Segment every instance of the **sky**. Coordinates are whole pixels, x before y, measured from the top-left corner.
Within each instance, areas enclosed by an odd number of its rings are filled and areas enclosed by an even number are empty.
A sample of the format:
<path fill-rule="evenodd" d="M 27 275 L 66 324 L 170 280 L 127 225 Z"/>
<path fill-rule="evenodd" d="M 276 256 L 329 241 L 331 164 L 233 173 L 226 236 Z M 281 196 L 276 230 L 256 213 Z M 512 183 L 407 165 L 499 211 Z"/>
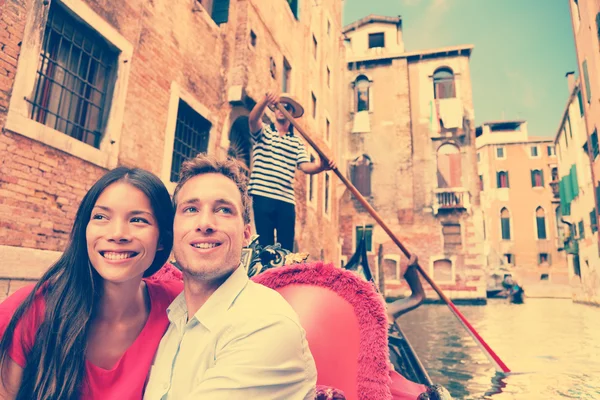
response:
<path fill-rule="evenodd" d="M 506 119 L 523 119 L 528 121 L 529 136 L 555 136 L 568 98 L 567 82 L 565 74 L 570 71 L 577 71 L 577 62 L 569 9 L 569 1 L 563 0 L 345 0 L 343 22 L 347 25 L 370 14 L 402 17 L 404 42 L 406 51 L 412 51 L 466 44 L 474 44 L 470 65 L 476 123 Z"/>

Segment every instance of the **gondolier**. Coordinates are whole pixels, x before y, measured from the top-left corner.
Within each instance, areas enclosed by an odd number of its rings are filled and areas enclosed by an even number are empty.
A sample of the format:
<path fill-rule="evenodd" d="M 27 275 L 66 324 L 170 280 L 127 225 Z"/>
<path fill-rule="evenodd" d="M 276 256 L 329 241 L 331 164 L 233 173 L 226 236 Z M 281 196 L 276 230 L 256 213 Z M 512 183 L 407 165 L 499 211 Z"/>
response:
<path fill-rule="evenodd" d="M 335 163 L 322 160 L 318 162 L 310 162 L 303 141 L 294 134 L 293 127 L 280 110 L 274 107 L 278 101 L 295 118 L 301 117 L 304 112 L 303 107 L 289 95 L 278 96 L 270 91 L 255 106 L 249 116 L 249 124 L 252 146 L 253 163 L 250 177 L 249 192 L 253 199 L 254 220 L 259 242 L 262 246 L 275 244 L 275 232 L 277 232 L 277 241 L 283 248 L 294 252 L 295 220 L 295 198 L 293 185 L 296 168 L 307 174 L 315 174 L 335 168 Z M 262 117 L 267 106 L 274 108 L 275 121 L 269 124 L 262 123 Z"/>

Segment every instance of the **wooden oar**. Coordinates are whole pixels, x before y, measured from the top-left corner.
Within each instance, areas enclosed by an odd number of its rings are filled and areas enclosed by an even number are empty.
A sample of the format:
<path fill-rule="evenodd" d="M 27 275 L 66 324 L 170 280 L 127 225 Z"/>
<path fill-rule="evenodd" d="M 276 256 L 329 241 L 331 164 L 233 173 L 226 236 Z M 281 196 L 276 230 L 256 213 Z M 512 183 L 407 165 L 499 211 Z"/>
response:
<path fill-rule="evenodd" d="M 468 331 L 475 341 L 484 351 L 497 370 L 506 373 L 511 371 L 506 365 L 483 339 L 470 323 L 438 286 L 429 276 L 418 263 L 416 266 L 419 272 L 440 297 L 445 302 L 464 328 Z M 347 178 L 340 172 L 338 168 L 331 169 L 345 185 L 355 197 L 383 229 L 400 249 L 409 260 L 412 255 L 404 246 L 369 203 Z M 322 160 L 328 163 L 330 159 L 320 148 L 280 103 L 276 103 L 276 107 L 290 122 L 296 129 L 314 149 Z"/>

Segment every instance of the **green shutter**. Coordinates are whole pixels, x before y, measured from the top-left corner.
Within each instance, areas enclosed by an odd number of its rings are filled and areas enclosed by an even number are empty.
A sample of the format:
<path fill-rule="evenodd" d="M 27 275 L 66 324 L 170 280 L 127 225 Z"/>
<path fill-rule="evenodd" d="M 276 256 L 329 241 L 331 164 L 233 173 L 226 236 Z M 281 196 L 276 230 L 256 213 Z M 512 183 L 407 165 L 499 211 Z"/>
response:
<path fill-rule="evenodd" d="M 507 186 L 505 187 L 509 188 L 510 187 L 509 180 L 509 173 L 510 172 L 506 171 L 506 178 Z"/>
<path fill-rule="evenodd" d="M 214 0 L 213 5 L 212 14 L 212 18 L 217 25 L 228 22 L 228 16 L 229 12 L 230 0 Z"/>
<path fill-rule="evenodd" d="M 531 180 L 531 184 L 532 188 L 535 187 L 535 171 L 533 170 L 530 171 Z"/>
<path fill-rule="evenodd" d="M 579 191 L 577 173 L 576 165 L 572 165 L 570 171 L 570 178 L 572 189 L 572 199 L 577 197 L 579 193 Z"/>
<path fill-rule="evenodd" d="M 543 170 L 540 170 L 541 180 L 541 184 L 543 188 L 544 186 L 544 175 Z"/>
<path fill-rule="evenodd" d="M 589 75 L 588 71 L 587 60 L 584 60 L 582 66 L 586 90 L 587 102 L 591 104 L 591 95 L 592 97 Z"/>

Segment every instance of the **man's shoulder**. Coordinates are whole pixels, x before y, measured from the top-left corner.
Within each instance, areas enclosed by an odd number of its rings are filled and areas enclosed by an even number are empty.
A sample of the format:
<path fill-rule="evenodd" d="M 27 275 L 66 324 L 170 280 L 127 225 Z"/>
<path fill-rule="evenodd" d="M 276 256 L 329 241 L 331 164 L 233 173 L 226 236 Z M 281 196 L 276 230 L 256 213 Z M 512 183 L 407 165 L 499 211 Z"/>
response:
<path fill-rule="evenodd" d="M 273 319 L 288 320 L 299 325 L 299 319 L 297 314 L 287 301 L 277 291 L 252 281 L 249 281 L 247 286 L 238 299 L 236 303 L 239 312 L 251 319 L 275 320 Z"/>

